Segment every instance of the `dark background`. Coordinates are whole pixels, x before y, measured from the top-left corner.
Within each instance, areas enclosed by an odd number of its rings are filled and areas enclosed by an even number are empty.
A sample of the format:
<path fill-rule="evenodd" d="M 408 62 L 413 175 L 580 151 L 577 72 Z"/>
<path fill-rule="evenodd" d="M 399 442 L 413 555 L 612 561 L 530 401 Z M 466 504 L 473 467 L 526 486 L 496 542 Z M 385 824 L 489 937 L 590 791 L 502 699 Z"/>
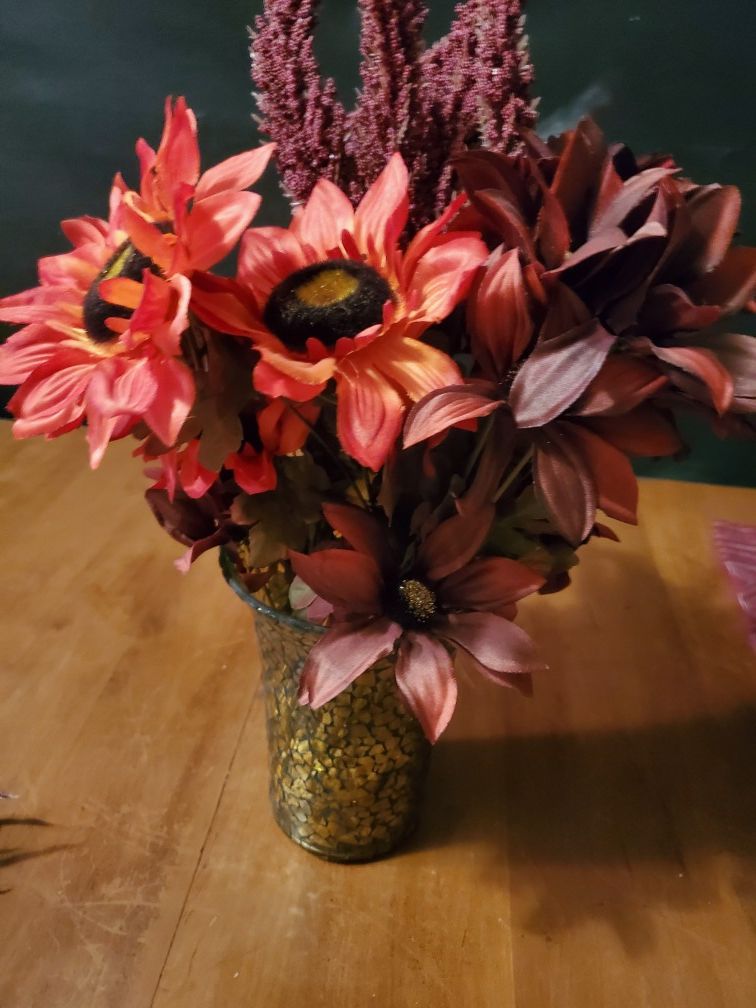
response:
<path fill-rule="evenodd" d="M 36 258 L 68 248 L 58 229 L 59 220 L 84 213 L 106 216 L 109 182 L 119 168 L 133 186 L 139 180 L 132 146 L 140 134 L 156 145 L 162 128 L 162 103 L 167 94 L 185 94 L 198 115 L 204 166 L 255 144 L 246 29 L 263 5 L 245 0 L 0 0 L 0 295 L 34 285 Z M 756 243 L 756 139 L 753 126 L 756 92 L 752 45 L 756 36 L 756 6 L 749 0 L 626 0 L 530 0 L 529 31 L 541 103 L 541 133 L 557 132 L 572 125 L 581 114 L 593 112 L 611 138 L 625 141 L 638 151 L 669 150 L 697 182 L 732 182 L 743 190 L 742 242 Z M 752 445 L 720 442 L 701 428 L 687 428 L 697 447 L 683 464 L 645 463 L 638 469 L 647 474 L 756 486 L 756 456 Z M 324 0 L 318 47 L 325 71 L 334 75 L 347 101 L 356 87 L 358 23 L 355 0 Z M 256 223 L 286 223 L 288 211 L 270 172 L 262 189 L 266 198 Z M 428 36 L 431 41 L 447 29 L 453 4 L 448 0 L 431 0 Z"/>

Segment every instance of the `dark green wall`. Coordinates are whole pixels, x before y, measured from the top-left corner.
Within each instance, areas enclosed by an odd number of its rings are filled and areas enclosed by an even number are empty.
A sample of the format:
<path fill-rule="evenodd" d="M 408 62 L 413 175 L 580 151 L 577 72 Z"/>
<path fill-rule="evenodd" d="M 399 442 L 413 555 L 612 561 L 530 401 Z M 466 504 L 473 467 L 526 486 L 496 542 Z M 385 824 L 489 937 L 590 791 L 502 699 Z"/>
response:
<path fill-rule="evenodd" d="M 136 183 L 133 142 L 141 134 L 155 142 L 159 137 L 164 95 L 185 93 L 199 117 L 206 164 L 253 143 L 245 28 L 262 5 L 241 0 L 128 0 L 0 0 L 0 293 L 12 293 L 34 283 L 36 257 L 66 249 L 57 221 L 86 212 L 103 215 L 110 178 L 119 167 Z M 691 0 L 660 3 L 656 0 L 531 0 L 529 24 L 544 126 L 553 131 L 568 127 L 583 112 L 593 110 L 609 134 L 641 150 L 670 149 L 696 180 L 735 182 L 744 192 L 743 240 L 756 242 L 756 138 L 753 127 L 756 87 L 752 51 L 756 30 L 756 6 L 744 0 Z M 756 484 L 756 454 L 751 446 L 723 444 L 696 431 L 697 451 L 681 467 L 655 466 L 642 471 L 710 481 Z M 355 88 L 357 20 L 354 0 L 325 0 L 319 47 L 326 69 L 335 74 L 346 98 Z M 285 222 L 286 206 L 271 184 L 258 223 Z M 448 0 L 431 3 L 430 38 L 446 30 L 453 4 Z"/>

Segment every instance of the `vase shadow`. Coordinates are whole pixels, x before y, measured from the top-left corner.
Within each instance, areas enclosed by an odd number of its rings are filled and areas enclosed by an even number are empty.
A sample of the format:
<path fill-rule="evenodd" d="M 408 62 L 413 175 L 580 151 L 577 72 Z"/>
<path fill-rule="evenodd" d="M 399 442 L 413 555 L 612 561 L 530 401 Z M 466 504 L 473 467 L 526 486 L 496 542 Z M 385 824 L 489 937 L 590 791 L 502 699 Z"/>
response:
<path fill-rule="evenodd" d="M 702 717 L 689 723 L 661 725 L 631 732 L 597 732 L 578 736 L 562 733 L 532 737 L 450 741 L 435 750 L 422 822 L 407 851 L 451 846 L 476 853 L 476 864 L 492 883 L 511 887 L 518 925 L 546 937 L 589 918 L 603 918 L 612 925 L 629 950 L 642 952 L 653 939 L 648 929 L 647 911 L 661 903 L 688 909 L 717 898 L 721 871 L 710 870 L 710 861 L 725 858 L 739 897 L 756 911 L 756 705 L 719 717 Z"/>
<path fill-rule="evenodd" d="M 543 621 L 552 620 L 557 652 L 550 657 L 555 676 L 539 688 L 532 708 L 486 693 L 461 711 L 458 732 L 435 747 L 421 825 L 406 851 L 455 847 L 455 855 L 474 858 L 474 871 L 483 873 L 491 885 L 510 889 L 513 927 L 545 939 L 597 918 L 610 925 L 630 954 L 641 954 L 653 944 L 659 907 L 688 911 L 722 899 L 732 889 L 756 927 L 756 676 L 749 674 L 752 658 L 745 642 L 727 637 L 742 632 L 738 611 L 720 596 L 711 602 L 695 591 L 675 588 L 676 616 L 662 604 L 668 588 L 640 562 L 591 571 L 597 601 L 567 598 Z M 570 668 L 586 672 L 577 684 L 559 678 L 559 650 L 575 639 Z M 632 641 L 622 629 L 621 612 L 632 605 L 637 632 Z M 689 660 L 704 640 L 712 668 Z M 535 639 L 548 639 L 545 627 L 529 624 Z M 631 594 L 639 583 L 649 592 L 641 600 Z M 602 629 L 597 647 L 596 623 Z"/>

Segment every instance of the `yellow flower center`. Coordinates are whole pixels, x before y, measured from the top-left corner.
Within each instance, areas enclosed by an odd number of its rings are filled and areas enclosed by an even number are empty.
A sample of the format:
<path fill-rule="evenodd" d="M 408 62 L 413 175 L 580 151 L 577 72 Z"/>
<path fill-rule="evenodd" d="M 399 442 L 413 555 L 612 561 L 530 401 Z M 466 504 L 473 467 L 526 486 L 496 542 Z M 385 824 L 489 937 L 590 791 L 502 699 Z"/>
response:
<path fill-rule="evenodd" d="M 376 270 L 360 261 L 335 259 L 314 264 L 291 274 L 273 290 L 264 310 L 263 318 L 270 330 L 289 348 L 300 351 L 305 348 L 308 339 L 314 338 L 331 347 L 342 337 L 352 337 L 382 321 L 384 304 L 395 299 L 389 284 Z"/>
<path fill-rule="evenodd" d="M 360 285 L 358 277 L 342 268 L 337 267 L 329 270 L 323 270 L 302 283 L 294 290 L 294 294 L 298 300 L 309 307 L 317 308 L 328 307 L 346 299 L 355 293 Z"/>

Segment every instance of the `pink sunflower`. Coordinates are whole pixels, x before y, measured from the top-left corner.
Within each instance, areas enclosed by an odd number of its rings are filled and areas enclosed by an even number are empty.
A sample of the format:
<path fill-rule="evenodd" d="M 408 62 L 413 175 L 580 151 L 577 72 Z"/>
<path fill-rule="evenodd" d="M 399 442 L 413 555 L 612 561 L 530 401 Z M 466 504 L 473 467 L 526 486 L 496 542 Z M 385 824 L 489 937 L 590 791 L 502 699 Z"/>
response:
<path fill-rule="evenodd" d="M 319 395 L 333 378 L 336 386 L 338 435 L 344 450 L 362 464 L 376 470 L 384 463 L 399 433 L 406 408 L 432 390 L 461 381 L 458 367 L 445 353 L 419 340 L 428 328 L 446 318 L 468 293 L 474 272 L 488 253 L 478 234 L 445 231 L 465 199 L 454 202 L 440 218 L 417 234 L 404 252 L 399 244 L 408 219 L 408 172 L 400 155 L 394 156 L 355 210 L 342 190 L 322 179 L 288 229 L 268 227 L 249 230 L 242 239 L 237 281 L 199 280 L 193 304 L 207 325 L 252 339 L 261 356 L 254 372 L 254 388 L 268 395 L 305 403 Z"/>
<path fill-rule="evenodd" d="M 319 597 L 334 606 L 332 626 L 311 651 L 302 670 L 299 701 L 318 708 L 334 698 L 363 672 L 397 648 L 396 681 L 403 698 L 433 743 L 449 723 L 458 693 L 451 653 L 461 648 L 483 675 L 499 684 L 530 691 L 530 674 L 543 666 L 535 658 L 533 642 L 513 621 L 517 601 L 542 587 L 545 579 L 521 563 L 501 557 L 476 557 L 490 528 L 488 511 L 467 510 L 448 519 L 423 538 L 412 565 L 403 564 L 401 554 L 391 546 L 389 530 L 377 517 L 349 505 L 328 504 L 322 509 L 328 522 L 353 548 L 327 548 L 309 555 L 289 552 L 294 571 Z"/>
<path fill-rule="evenodd" d="M 0 384 L 21 384 L 8 406 L 16 418 L 13 431 L 18 439 L 43 434 L 52 438 L 80 426 L 87 419 L 91 467 L 97 467 L 109 441 L 127 435 L 139 421 L 144 421 L 165 445 L 173 444 L 194 399 L 194 381 L 188 368 L 179 360 L 181 335 L 188 325 L 189 281 L 180 275 L 166 280 L 156 274 L 154 265 L 135 249 L 120 225 L 122 189 L 118 181 L 112 188 L 110 221 L 87 217 L 64 221 L 61 228 L 74 246 L 73 251 L 39 260 L 39 287 L 0 300 L 0 320 L 24 325 L 0 347 Z"/>
<path fill-rule="evenodd" d="M 123 224 L 135 246 L 167 276 L 211 268 L 232 250 L 259 208 L 261 197 L 245 190 L 260 178 L 275 148 L 272 143 L 231 157 L 201 174 L 196 117 L 181 96 L 173 106 L 170 98 L 166 99 L 164 131 L 157 152 L 143 138 L 137 142 L 136 149 L 141 168 L 140 192 L 125 191 L 122 214 Z"/>

